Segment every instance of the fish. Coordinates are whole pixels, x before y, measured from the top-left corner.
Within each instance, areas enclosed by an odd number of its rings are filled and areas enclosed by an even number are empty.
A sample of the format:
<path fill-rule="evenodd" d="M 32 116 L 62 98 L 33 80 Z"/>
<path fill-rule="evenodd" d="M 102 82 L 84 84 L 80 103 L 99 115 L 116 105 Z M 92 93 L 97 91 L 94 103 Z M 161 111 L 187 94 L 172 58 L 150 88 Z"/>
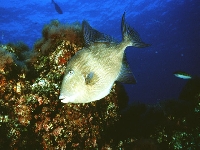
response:
<path fill-rule="evenodd" d="M 176 77 L 183 79 L 192 79 L 192 76 L 185 72 L 181 71 L 177 71 L 173 73 Z"/>
<path fill-rule="evenodd" d="M 151 45 L 147 44 L 142 41 L 138 33 L 125 22 L 125 12 L 122 17 L 121 26 L 122 38 L 122 42 L 118 42 L 112 37 L 106 34 L 100 32 L 92 28 L 87 21 L 84 20 L 82 23 L 83 36 L 86 46 L 80 50 L 68 61 L 61 86 L 60 94 L 59 98 L 62 103 L 87 103 L 102 99 L 109 94 L 113 85 L 116 81 L 121 82 L 127 84 L 135 84 L 136 80 L 127 62 L 125 55 L 125 51 L 126 47 L 131 46 L 139 48 L 143 48 Z"/>
<path fill-rule="evenodd" d="M 59 14 L 63 14 L 63 11 L 62 10 L 57 3 L 54 2 L 54 0 L 52 0 L 52 2 L 54 5 L 55 9 Z"/>

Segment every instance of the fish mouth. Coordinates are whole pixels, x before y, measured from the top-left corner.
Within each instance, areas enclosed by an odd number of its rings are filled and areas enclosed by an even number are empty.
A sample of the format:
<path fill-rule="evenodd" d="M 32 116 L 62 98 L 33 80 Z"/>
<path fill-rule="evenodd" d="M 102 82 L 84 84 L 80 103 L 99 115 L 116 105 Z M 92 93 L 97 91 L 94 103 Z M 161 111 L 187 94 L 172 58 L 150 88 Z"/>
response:
<path fill-rule="evenodd" d="M 65 97 L 61 95 L 60 94 L 59 99 L 63 100 L 61 99 L 65 99 Z"/>
<path fill-rule="evenodd" d="M 63 99 L 60 101 L 63 103 L 68 103 L 69 101 L 69 99 L 67 98 Z"/>
<path fill-rule="evenodd" d="M 60 94 L 59 99 L 60 99 L 62 103 L 68 103 L 69 102 L 69 98 L 61 95 Z"/>
<path fill-rule="evenodd" d="M 59 98 L 60 99 L 62 103 L 67 103 L 75 101 L 74 100 L 74 96 L 64 96 L 60 95 Z"/>

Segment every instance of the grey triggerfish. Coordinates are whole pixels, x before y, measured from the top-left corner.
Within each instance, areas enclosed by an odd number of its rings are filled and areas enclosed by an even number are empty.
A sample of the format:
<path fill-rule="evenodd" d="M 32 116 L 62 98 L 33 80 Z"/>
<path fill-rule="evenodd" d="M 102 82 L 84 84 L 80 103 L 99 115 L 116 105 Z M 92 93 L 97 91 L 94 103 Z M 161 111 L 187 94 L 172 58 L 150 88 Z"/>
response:
<path fill-rule="evenodd" d="M 71 58 L 67 64 L 66 69 L 62 83 L 61 88 L 59 99 L 64 103 L 86 103 L 101 99 L 108 95 L 115 81 L 117 81 L 128 84 L 132 84 L 137 83 L 126 60 L 124 52 L 127 46 L 140 47 L 140 48 L 149 46 L 149 44 L 145 44 L 140 38 L 138 33 L 125 22 L 125 12 L 122 17 L 121 26 L 122 35 L 123 39 L 121 43 L 117 43 L 112 37 L 105 34 L 101 33 L 94 29 L 85 21 L 82 22 L 82 28 L 86 47 L 85 47 L 79 51 Z"/>
<path fill-rule="evenodd" d="M 59 14 L 63 14 L 63 12 L 57 3 L 54 2 L 54 0 L 52 0 L 52 2 L 54 5 L 55 9 Z"/>

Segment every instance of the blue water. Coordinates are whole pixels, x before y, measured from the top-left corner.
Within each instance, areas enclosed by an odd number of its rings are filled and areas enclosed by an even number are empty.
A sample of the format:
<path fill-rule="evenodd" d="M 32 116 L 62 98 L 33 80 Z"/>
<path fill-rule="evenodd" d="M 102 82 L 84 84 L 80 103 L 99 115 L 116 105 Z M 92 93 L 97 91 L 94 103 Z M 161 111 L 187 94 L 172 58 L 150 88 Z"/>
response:
<path fill-rule="evenodd" d="M 111 35 L 120 40 L 121 38 L 120 24 L 122 14 L 126 11 L 126 19 L 129 24 L 137 30 L 144 42 L 152 44 L 150 47 L 141 49 L 135 48 L 127 48 L 126 52 L 129 63 L 137 80 L 137 84 L 133 85 L 125 85 L 126 89 L 130 98 L 130 102 L 136 102 L 155 103 L 167 99 L 174 98 L 178 98 L 180 91 L 187 81 L 182 79 L 176 78 L 173 74 L 173 72 L 179 70 L 184 71 L 194 76 L 200 76 L 200 0 L 134 0 L 136 1 L 128 0 L 124 1 L 120 0 L 117 1 L 107 0 L 96 1 L 92 0 L 83 1 L 73 0 L 68 1 L 64 0 L 55 0 L 55 1 L 61 9 L 64 14 L 59 14 L 55 9 L 54 4 L 49 0 L 36 1 L 34 0 L 22 1 L 12 0 L 8 0 L 1 3 L 0 8 L 0 43 L 3 43 L 23 41 L 32 48 L 34 44 L 41 36 L 41 32 L 44 25 L 49 23 L 53 20 L 56 19 L 63 23 L 71 23 L 78 21 L 87 20 L 90 24 L 93 27 L 101 32 Z"/>

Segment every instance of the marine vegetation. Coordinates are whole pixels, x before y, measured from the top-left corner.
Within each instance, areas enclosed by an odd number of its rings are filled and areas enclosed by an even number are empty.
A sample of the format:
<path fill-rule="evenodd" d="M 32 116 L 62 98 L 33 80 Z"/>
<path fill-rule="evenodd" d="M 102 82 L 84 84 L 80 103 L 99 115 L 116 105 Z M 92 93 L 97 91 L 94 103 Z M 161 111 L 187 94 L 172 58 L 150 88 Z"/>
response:
<path fill-rule="evenodd" d="M 0 57 L 1 55 L 0 69 L 0 149 L 14 149 L 18 150 L 25 149 L 100 149 L 147 149 L 151 150 L 160 149 L 164 150 L 167 149 L 177 150 L 182 149 L 200 149 L 200 119 L 200 90 L 199 86 L 200 78 L 194 78 L 189 80 L 181 92 L 179 100 L 167 100 L 162 103 L 155 105 L 137 104 L 127 107 L 128 98 L 123 87 L 120 83 L 116 82 L 113 86 L 109 95 L 99 101 L 83 104 L 74 104 L 70 103 L 64 104 L 59 100 L 61 82 L 69 59 L 85 46 L 82 32 L 82 28 L 78 22 L 72 25 L 61 25 L 58 21 L 54 21 L 44 27 L 42 33 L 43 37 L 36 42 L 33 50 L 29 51 L 24 44 L 9 44 L 0 46 Z"/>

